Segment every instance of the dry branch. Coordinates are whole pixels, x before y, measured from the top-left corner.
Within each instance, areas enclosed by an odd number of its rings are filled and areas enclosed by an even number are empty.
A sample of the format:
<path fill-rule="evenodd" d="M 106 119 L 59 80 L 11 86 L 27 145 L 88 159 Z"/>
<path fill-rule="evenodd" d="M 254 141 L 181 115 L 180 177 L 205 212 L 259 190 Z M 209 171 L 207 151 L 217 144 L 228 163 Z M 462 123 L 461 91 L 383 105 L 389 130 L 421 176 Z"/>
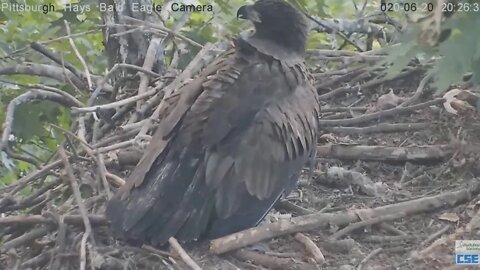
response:
<path fill-rule="evenodd" d="M 44 46 L 39 43 L 33 41 L 30 45 L 31 48 L 39 52 L 53 61 L 58 64 L 61 65 L 63 64 L 65 68 L 71 72 L 80 79 L 84 79 L 83 78 L 81 71 L 71 64 L 62 60 L 61 58 L 49 50 L 49 48 Z"/>
<path fill-rule="evenodd" d="M 370 260 L 375 256 L 379 254 L 379 253 L 383 251 L 383 249 L 381 248 L 377 248 L 368 254 L 359 264 L 356 270 L 362 270 L 363 268 L 367 263 Z"/>
<path fill-rule="evenodd" d="M 420 82 L 413 96 L 401 103 L 399 106 L 403 107 L 408 106 L 417 102 L 425 91 L 425 87 L 428 81 L 433 77 L 433 73 L 430 73 L 424 77 Z"/>
<path fill-rule="evenodd" d="M 47 226 L 43 226 L 38 228 L 37 228 L 26 233 L 16 238 L 3 243 L 1 247 L 0 246 L 0 251 L 4 252 L 10 249 L 18 247 L 34 240 L 41 237 L 45 236 L 52 228 L 51 228 Z"/>
<path fill-rule="evenodd" d="M 73 82 L 75 86 L 81 89 L 87 89 L 87 86 L 84 82 L 69 71 L 60 67 L 44 64 L 27 63 L 29 64 L 18 64 L 4 67 L 0 67 L 0 75 L 13 75 L 18 74 L 33 75 L 38 76 L 55 79 L 60 82 L 65 82 L 65 83 L 69 80 Z M 68 75 L 68 80 L 66 77 Z"/>
<path fill-rule="evenodd" d="M 256 252 L 250 251 L 243 249 L 234 252 L 232 255 L 238 259 L 245 261 L 253 262 L 254 263 L 260 265 L 269 269 L 290 270 L 313 270 L 317 268 L 312 265 L 307 264 L 297 260 L 275 257 L 258 253 Z"/>
<path fill-rule="evenodd" d="M 0 217 L 0 225 L 5 226 L 25 225 L 48 224 L 52 222 L 52 220 L 41 215 L 18 215 L 12 216 Z M 78 226 L 84 226 L 83 218 L 82 215 L 64 215 L 64 221 L 66 224 Z M 109 223 L 103 215 L 93 215 L 91 214 L 87 216 L 89 220 L 92 225 L 106 225 Z"/>
<path fill-rule="evenodd" d="M 92 79 L 88 66 L 84 58 L 79 51 L 75 44 L 75 43 L 71 37 L 69 37 L 68 40 L 75 54 L 81 63 L 84 70 L 84 76 L 87 80 L 88 86 L 89 91 L 93 86 Z M 68 36 L 71 36 L 71 31 L 68 23 L 67 20 L 64 20 L 65 29 L 67 32 Z"/>
<path fill-rule="evenodd" d="M 365 111 L 369 108 L 367 107 L 333 107 L 329 108 L 321 108 L 321 109 L 320 113 L 335 112 L 340 112 L 357 111 Z"/>
<path fill-rule="evenodd" d="M 382 123 L 373 126 L 363 127 L 333 127 L 329 126 L 323 127 L 319 128 L 326 131 L 337 133 L 350 134 L 359 134 L 382 133 L 399 132 L 414 131 L 423 130 L 427 128 L 427 127 L 432 124 L 428 123 L 397 123 L 393 124 L 387 123 Z"/>
<path fill-rule="evenodd" d="M 46 100 L 58 103 L 67 107 L 78 106 L 82 106 L 82 103 L 78 104 L 78 100 L 72 100 L 67 98 L 67 96 L 61 95 L 53 92 L 41 90 L 31 90 L 27 92 L 14 98 L 8 105 L 4 123 L 2 127 L 3 131 L 2 136 L 0 142 L 0 150 L 5 149 L 8 145 L 8 141 L 11 134 L 13 125 L 14 117 L 15 112 L 18 106 L 27 102 L 34 100 Z"/>
<path fill-rule="evenodd" d="M 444 98 L 440 98 L 422 103 L 416 105 L 405 107 L 398 107 L 391 109 L 377 112 L 363 115 L 358 117 L 346 119 L 332 120 L 319 120 L 319 126 L 349 126 L 362 124 L 370 121 L 388 117 L 396 116 L 400 114 L 407 113 L 411 113 L 417 110 L 425 108 L 433 105 L 437 105 L 444 102 Z"/>
<path fill-rule="evenodd" d="M 470 187 L 456 191 L 443 193 L 435 196 L 427 197 L 370 209 L 364 209 L 354 210 L 338 213 L 320 213 L 293 218 L 290 220 L 282 220 L 272 223 L 263 225 L 219 238 L 211 241 L 210 246 L 210 252 L 216 254 L 220 254 L 250 245 L 271 238 L 296 232 L 308 231 L 334 224 L 338 226 L 344 226 L 348 224 L 359 220 L 359 216 L 373 218 L 388 215 L 392 213 L 404 212 L 406 216 L 434 210 L 447 206 L 452 206 L 467 201 L 480 192 L 480 183 L 473 183 Z"/>
<path fill-rule="evenodd" d="M 32 172 L 25 176 L 8 186 L 0 188 L 0 192 L 4 193 L 11 190 L 11 193 L 15 193 L 24 188 L 25 186 L 34 181 L 42 178 L 52 173 L 51 171 L 59 168 L 63 165 L 62 160 L 57 160 L 53 162 L 52 162 L 40 169 Z M 0 204 L 1 206 L 1 202 L 0 200 Z"/>
<path fill-rule="evenodd" d="M 455 148 L 452 144 L 440 145 L 419 146 L 401 147 L 379 146 L 353 145 L 336 145 L 330 144 L 317 147 L 317 156 L 324 158 L 330 158 L 346 160 L 360 160 L 373 161 L 396 162 L 407 162 L 423 164 L 424 163 L 440 162 L 452 156 L 455 152 Z M 474 147 L 474 149 L 478 149 L 478 147 Z"/>
<path fill-rule="evenodd" d="M 324 256 L 319 248 L 310 238 L 305 235 L 301 233 L 296 233 L 294 237 L 299 242 L 303 244 L 308 253 L 312 256 L 316 263 L 321 265 L 321 264 L 325 263 L 325 259 Z"/>
<path fill-rule="evenodd" d="M 163 43 L 167 38 L 160 39 L 158 38 L 153 38 L 150 42 L 146 54 L 142 68 L 146 70 L 150 70 L 151 71 L 154 65 L 157 58 L 157 54 L 163 53 L 163 49 L 161 52 L 157 52 L 158 48 L 163 48 Z M 144 95 L 147 91 L 148 84 L 150 83 L 149 77 L 144 73 L 140 73 L 140 83 L 139 83 L 137 96 Z M 137 110 L 140 109 L 144 99 L 138 99 L 137 104 Z"/>
<path fill-rule="evenodd" d="M 354 223 L 352 223 L 346 227 L 338 231 L 329 237 L 332 239 L 338 239 L 347 234 L 348 233 L 366 226 L 368 226 L 376 224 L 383 222 L 396 220 L 402 218 L 406 216 L 406 214 L 402 212 L 399 213 L 381 216 L 374 218 L 364 220 Z"/>
<path fill-rule="evenodd" d="M 200 270 L 202 269 L 188 254 L 182 247 L 175 238 L 171 237 L 168 240 L 169 243 L 171 247 L 189 267 L 193 270 Z"/>
<path fill-rule="evenodd" d="M 439 237 L 443 234 L 447 232 L 451 227 L 450 225 L 446 225 L 441 229 L 432 234 L 423 241 L 423 242 L 419 245 L 424 247 L 426 246 L 430 243 L 434 241 L 435 239 Z"/>
<path fill-rule="evenodd" d="M 102 110 L 111 109 L 119 107 L 133 103 L 139 100 L 147 98 L 157 93 L 157 91 L 155 90 L 149 90 L 151 91 L 147 91 L 142 94 L 123 99 L 118 101 L 105 104 L 92 106 L 88 107 L 76 107 L 72 108 L 72 112 L 75 113 L 96 112 L 94 111 Z"/>
<path fill-rule="evenodd" d="M 92 231 L 91 223 L 88 217 L 88 212 L 84 204 L 80 191 L 79 186 L 74 175 L 73 170 L 69 161 L 66 153 L 62 146 L 57 150 L 64 164 L 67 176 L 70 182 L 71 188 L 72 188 L 75 200 L 78 205 L 82 218 L 85 228 L 85 234 L 90 234 Z M 92 243 L 95 243 L 94 239 L 92 234 L 91 239 Z"/>
<path fill-rule="evenodd" d="M 367 82 L 361 85 L 353 85 L 355 86 L 349 85 L 343 86 L 321 95 L 319 95 L 319 100 L 325 100 L 338 96 L 338 95 L 352 93 L 361 89 L 366 89 L 372 87 L 391 81 L 409 76 L 418 70 L 414 68 L 403 71 L 394 78 L 381 78 L 370 80 Z"/>

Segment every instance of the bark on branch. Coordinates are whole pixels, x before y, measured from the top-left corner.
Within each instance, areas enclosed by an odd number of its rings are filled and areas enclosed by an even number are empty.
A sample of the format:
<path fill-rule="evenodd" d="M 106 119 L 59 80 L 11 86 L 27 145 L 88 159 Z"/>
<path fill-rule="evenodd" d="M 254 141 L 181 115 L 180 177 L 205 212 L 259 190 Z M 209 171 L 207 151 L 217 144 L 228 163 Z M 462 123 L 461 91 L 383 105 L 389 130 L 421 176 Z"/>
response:
<path fill-rule="evenodd" d="M 455 151 L 455 145 L 450 144 L 440 145 L 417 146 L 403 147 L 377 146 L 355 145 L 331 145 L 317 146 L 317 156 L 325 158 L 330 158 L 346 160 L 359 160 L 374 161 L 397 162 L 408 162 L 420 164 L 440 162 L 452 156 Z M 472 149 L 476 149 L 480 150 L 480 146 L 472 146 Z"/>
<path fill-rule="evenodd" d="M 370 209 L 365 209 L 353 210 L 337 213 L 319 213 L 293 218 L 289 220 L 283 220 L 249 229 L 210 241 L 210 252 L 216 254 L 220 254 L 244 247 L 255 243 L 283 235 L 299 232 L 308 231 L 328 226 L 332 224 L 339 226 L 344 226 L 350 223 L 372 218 L 403 212 L 406 216 L 434 210 L 447 206 L 453 206 L 471 199 L 480 192 L 480 184 L 475 182 L 470 187 L 456 191 L 443 193 L 438 195 L 403 202 Z M 402 214 L 397 217 L 402 217 Z"/>

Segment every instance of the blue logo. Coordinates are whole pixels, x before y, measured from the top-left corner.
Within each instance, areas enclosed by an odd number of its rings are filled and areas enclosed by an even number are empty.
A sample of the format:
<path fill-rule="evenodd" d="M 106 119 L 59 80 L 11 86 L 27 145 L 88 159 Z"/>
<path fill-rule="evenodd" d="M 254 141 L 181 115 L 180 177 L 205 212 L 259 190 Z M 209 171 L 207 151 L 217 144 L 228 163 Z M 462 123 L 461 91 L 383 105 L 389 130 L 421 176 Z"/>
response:
<path fill-rule="evenodd" d="M 479 258 L 480 254 L 456 254 L 456 264 L 467 265 L 479 265 L 480 263 Z"/>

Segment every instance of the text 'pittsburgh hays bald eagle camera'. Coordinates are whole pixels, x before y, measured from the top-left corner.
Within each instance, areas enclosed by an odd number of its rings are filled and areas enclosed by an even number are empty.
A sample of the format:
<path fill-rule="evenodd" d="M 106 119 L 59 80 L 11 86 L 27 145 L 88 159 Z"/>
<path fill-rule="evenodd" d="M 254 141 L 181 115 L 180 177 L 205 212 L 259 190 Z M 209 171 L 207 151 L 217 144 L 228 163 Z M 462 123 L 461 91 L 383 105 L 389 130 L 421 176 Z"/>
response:
<path fill-rule="evenodd" d="M 205 68 L 198 77 L 180 88 L 169 100 L 169 106 L 142 158 L 126 183 L 108 203 L 106 213 L 115 236 L 121 239 L 162 246 L 171 236 L 184 241 L 218 237 L 255 226 L 261 221 L 281 195 L 290 191 L 295 185 L 302 169 L 315 147 L 319 107 L 315 89 L 303 61 L 308 30 L 306 19 L 301 13 L 282 0 L 259 0 L 254 4 L 241 7 L 236 16 L 253 22 L 256 30 L 251 36 L 234 40 L 234 46 Z"/>

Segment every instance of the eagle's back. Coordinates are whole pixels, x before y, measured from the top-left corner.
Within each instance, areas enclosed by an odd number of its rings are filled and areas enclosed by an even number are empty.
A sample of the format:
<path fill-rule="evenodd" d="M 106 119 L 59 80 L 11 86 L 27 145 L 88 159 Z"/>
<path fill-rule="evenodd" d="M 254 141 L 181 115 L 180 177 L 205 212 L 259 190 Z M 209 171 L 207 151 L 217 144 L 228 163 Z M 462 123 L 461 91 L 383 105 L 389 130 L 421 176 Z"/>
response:
<path fill-rule="evenodd" d="M 162 245 L 172 235 L 182 240 L 191 240 L 203 237 L 217 237 L 256 225 L 268 212 L 276 200 L 297 181 L 301 168 L 314 148 L 318 113 L 318 102 L 307 71 L 301 61 L 283 61 L 262 52 L 244 40 L 238 39 L 234 47 L 208 66 L 198 77 L 181 88 L 174 97 L 142 159 L 131 175 L 127 183 L 108 204 L 106 214 L 111 222 L 114 234 L 121 238 L 145 241 Z"/>

